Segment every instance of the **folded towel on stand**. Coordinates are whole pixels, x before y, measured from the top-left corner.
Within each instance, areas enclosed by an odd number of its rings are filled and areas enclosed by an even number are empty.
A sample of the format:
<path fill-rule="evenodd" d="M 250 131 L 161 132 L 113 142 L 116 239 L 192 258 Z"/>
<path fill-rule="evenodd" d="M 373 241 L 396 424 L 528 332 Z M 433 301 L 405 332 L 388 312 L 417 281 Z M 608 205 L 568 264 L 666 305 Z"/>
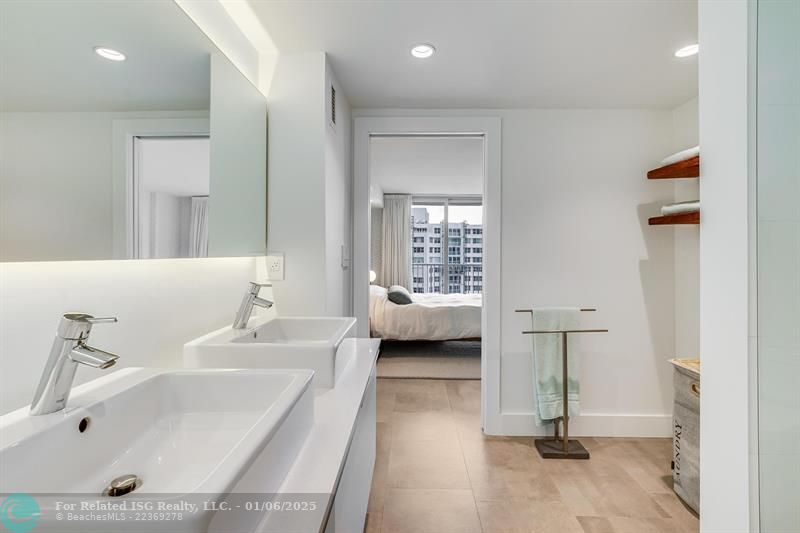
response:
<path fill-rule="evenodd" d="M 667 157 L 662 160 L 661 165 L 664 166 L 686 160 L 699 155 L 700 150 L 699 145 L 691 148 L 680 151 Z"/>
<path fill-rule="evenodd" d="M 535 397 L 537 405 L 534 410 L 536 424 L 541 426 L 563 416 L 563 373 L 562 334 L 556 333 L 533 335 Z M 542 308 L 533 310 L 533 330 L 547 330 L 545 331 L 579 329 L 580 323 L 580 310 L 576 308 Z M 572 334 L 568 339 L 568 394 L 569 412 L 571 416 L 579 414 L 580 381 L 578 336 Z"/>
<path fill-rule="evenodd" d="M 661 207 L 661 214 L 665 216 L 696 212 L 700 212 L 700 203 L 698 199 L 694 201 L 689 201 L 674 203 Z"/>

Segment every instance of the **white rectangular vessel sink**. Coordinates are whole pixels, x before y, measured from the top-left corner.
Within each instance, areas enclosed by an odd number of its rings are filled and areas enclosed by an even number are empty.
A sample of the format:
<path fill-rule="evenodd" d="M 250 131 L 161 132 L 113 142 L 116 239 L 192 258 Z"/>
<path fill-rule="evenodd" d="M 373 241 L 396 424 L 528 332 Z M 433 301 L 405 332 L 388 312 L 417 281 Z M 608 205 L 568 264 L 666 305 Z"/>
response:
<path fill-rule="evenodd" d="M 110 502 L 207 501 L 232 493 L 273 493 L 278 490 L 313 425 L 312 371 L 305 370 L 212 370 L 174 371 L 154 369 L 124 369 L 74 389 L 66 410 L 42 416 L 30 416 L 26 407 L 0 418 L 0 493 L 26 493 L 36 498 L 42 512 L 35 531 L 113 531 L 117 526 L 105 520 L 78 521 L 71 524 L 57 518 L 57 502 L 71 499 Z M 125 531 L 212 531 L 221 527 L 247 531 L 256 516 L 241 514 L 224 516 L 218 511 L 203 508 L 179 521 L 125 521 Z M 110 483 L 121 476 L 137 477 L 134 491 L 112 497 L 105 492 Z"/>
<path fill-rule="evenodd" d="M 255 368 L 288 369 L 298 368 L 311 369 L 315 373 L 313 383 L 316 388 L 333 388 L 347 363 L 346 356 L 337 349 L 343 340 L 354 335 L 356 319 L 351 317 L 277 317 L 272 319 L 252 318 L 247 329 L 239 330 L 227 327 L 190 342 L 184 346 L 184 365 L 190 368 Z"/>

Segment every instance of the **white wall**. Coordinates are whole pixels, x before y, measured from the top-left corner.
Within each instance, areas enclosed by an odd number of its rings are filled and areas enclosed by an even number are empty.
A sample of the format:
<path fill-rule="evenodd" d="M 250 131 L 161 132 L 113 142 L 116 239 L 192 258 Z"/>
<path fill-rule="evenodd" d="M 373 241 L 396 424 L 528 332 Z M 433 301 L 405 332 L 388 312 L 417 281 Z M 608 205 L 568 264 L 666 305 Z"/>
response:
<path fill-rule="evenodd" d="M 325 66 L 325 108 L 326 112 L 325 147 L 325 249 L 327 296 L 327 314 L 337 316 L 351 315 L 352 306 L 352 269 L 349 264 L 352 256 L 352 171 L 351 167 L 352 149 L 352 117 L 349 103 L 326 57 Z M 332 86 L 336 90 L 336 124 L 331 123 L 331 105 L 330 92 Z M 343 253 L 346 259 L 343 265 Z"/>
<path fill-rule="evenodd" d="M 677 225 L 673 227 L 674 235 L 675 273 L 675 357 L 688 358 L 698 358 L 700 353 L 700 305 L 699 226 L 689 225 Z M 698 145 L 699 141 L 698 110 L 698 99 L 694 98 L 672 111 L 673 136 L 670 152 L 674 152 Z M 699 199 L 699 179 L 679 179 L 674 181 L 675 201 L 687 201 Z"/>
<path fill-rule="evenodd" d="M 748 1 L 699 0 L 699 41 L 701 51 L 699 77 L 699 127 L 702 158 L 700 193 L 703 203 L 700 230 L 700 262 L 702 391 L 700 417 L 700 462 L 701 532 L 742 532 L 750 530 L 749 491 L 750 462 L 749 363 L 749 312 L 748 137 Z"/>
<path fill-rule="evenodd" d="M 585 325 L 610 328 L 610 333 L 583 337 L 582 415 L 573 428 L 579 433 L 601 435 L 670 435 L 672 400 L 671 370 L 666 360 L 674 356 L 674 239 L 672 229 L 648 227 L 647 218 L 657 213 L 658 206 L 674 199 L 673 183 L 648 181 L 645 174 L 670 152 L 672 144 L 672 114 L 668 111 L 624 110 L 450 110 L 354 110 L 354 116 L 499 115 L 502 121 L 502 357 L 501 405 L 506 433 L 537 434 L 532 415 L 531 338 L 520 333 L 530 325 L 527 316 L 514 313 L 514 309 L 553 305 L 596 306 L 600 311 L 586 316 Z"/>
<path fill-rule="evenodd" d="M 274 283 L 275 295 L 286 315 L 325 314 L 327 297 L 325 259 L 325 141 L 324 99 L 325 59 L 323 53 L 281 54 L 276 68 L 268 98 L 269 119 L 268 162 L 268 249 L 285 253 L 285 280 Z"/>
<path fill-rule="evenodd" d="M 601 434 L 615 431 L 613 425 L 633 424 L 629 431 L 668 435 L 672 396 L 671 371 L 666 361 L 674 355 L 673 322 L 673 235 L 669 228 L 654 228 L 646 224 L 659 205 L 673 198 L 672 184 L 647 181 L 645 173 L 667 153 L 671 137 L 670 113 L 658 111 L 522 111 L 503 114 L 503 230 L 502 411 L 523 414 L 518 421 L 521 431 L 535 431 L 530 414 L 533 397 L 530 337 L 519 334 L 530 325 L 528 316 L 515 314 L 513 309 L 557 305 L 598 307 L 598 312 L 586 316 L 585 323 L 611 330 L 606 334 L 586 335 L 580 339 L 584 352 L 582 364 L 582 417 L 574 423 L 577 432 L 586 418 Z"/>
<path fill-rule="evenodd" d="M 116 369 L 132 366 L 181 367 L 182 347 L 185 342 L 231 322 L 247 284 L 255 276 L 257 258 L 216 258 L 125 261 L 9 263 L 0 263 L 0 398 L 0 415 L 29 403 L 49 353 L 55 329 L 62 314 L 69 311 L 87 312 L 96 316 L 117 316 L 120 323 L 93 327 L 91 344 L 121 355 Z M 99 376 L 101 371 L 80 367 L 75 383 L 81 383 Z"/>
<path fill-rule="evenodd" d="M 113 122 L 118 119 L 203 117 L 208 115 L 207 111 L 191 112 L 142 112 L 0 113 L 0 214 L 0 260 L 38 260 L 107 259 L 113 257 Z"/>
<path fill-rule="evenodd" d="M 322 52 L 281 54 L 274 74 L 268 99 L 270 117 L 269 140 L 269 201 L 268 212 L 269 250 L 285 253 L 285 281 L 275 281 L 276 298 L 281 302 L 281 313 L 289 315 L 345 315 L 350 313 L 350 269 L 341 268 L 341 246 L 345 245 L 350 256 L 352 225 L 350 202 L 352 182 L 350 166 L 351 124 L 349 104 Z M 337 124 L 335 129 L 329 125 L 328 101 L 331 81 L 337 86 Z"/>

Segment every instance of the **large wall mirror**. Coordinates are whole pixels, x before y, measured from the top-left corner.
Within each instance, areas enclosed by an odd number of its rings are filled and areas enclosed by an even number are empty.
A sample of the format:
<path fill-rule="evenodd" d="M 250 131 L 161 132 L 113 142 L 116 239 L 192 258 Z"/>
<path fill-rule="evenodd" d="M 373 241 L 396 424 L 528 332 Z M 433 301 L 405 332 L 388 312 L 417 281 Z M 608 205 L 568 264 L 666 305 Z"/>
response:
<path fill-rule="evenodd" d="M 267 135 L 266 100 L 173 1 L 109 0 L 3 0 L 0 4 L 0 261 L 42 261 L 236 256 L 259 255 L 266 253 Z"/>

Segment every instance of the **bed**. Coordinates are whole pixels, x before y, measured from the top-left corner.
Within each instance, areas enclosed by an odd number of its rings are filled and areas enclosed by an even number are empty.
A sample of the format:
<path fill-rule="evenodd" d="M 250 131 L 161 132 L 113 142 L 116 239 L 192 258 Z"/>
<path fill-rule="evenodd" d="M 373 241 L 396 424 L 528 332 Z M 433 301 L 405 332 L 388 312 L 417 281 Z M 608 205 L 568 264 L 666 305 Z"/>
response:
<path fill-rule="evenodd" d="M 482 298 L 480 294 L 413 294 L 413 303 L 399 306 L 388 299 L 386 288 L 373 285 L 370 288 L 370 329 L 372 337 L 379 337 L 386 340 L 426 340 L 435 341 L 465 339 L 476 339 L 481 337 L 481 316 Z"/>

